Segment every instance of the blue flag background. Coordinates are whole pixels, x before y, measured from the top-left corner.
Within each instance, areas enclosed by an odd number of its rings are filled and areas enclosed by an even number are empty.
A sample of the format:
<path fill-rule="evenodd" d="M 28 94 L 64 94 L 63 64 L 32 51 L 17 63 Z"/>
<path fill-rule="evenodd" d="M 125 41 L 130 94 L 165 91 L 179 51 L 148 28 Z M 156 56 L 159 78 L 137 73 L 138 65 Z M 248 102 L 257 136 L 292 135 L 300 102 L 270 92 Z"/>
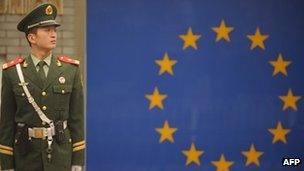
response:
<path fill-rule="evenodd" d="M 87 69 L 88 73 L 87 138 L 88 142 L 87 157 L 88 170 L 123 171 L 180 171 L 217 170 L 221 169 L 241 171 L 243 170 L 280 171 L 290 170 L 299 171 L 304 169 L 304 83 L 303 79 L 304 67 L 304 2 L 300 0 L 268 0 L 234 0 L 230 1 L 220 0 L 152 0 L 87 0 L 87 6 Z M 216 41 L 217 34 L 212 28 L 218 28 L 223 19 L 226 27 L 234 27 L 228 34 L 230 41 L 223 39 Z M 166 53 L 170 60 L 178 61 L 171 66 L 172 76 L 169 71 L 159 74 L 161 68 L 156 61 L 163 60 Z M 278 61 L 280 55 L 284 61 L 291 61 L 285 68 L 287 76 L 282 72 L 274 74 L 275 67 L 270 62 Z M 283 158 L 302 158 L 302 165 L 295 167 L 281 166 Z M 191 27 L 193 35 L 201 36 L 188 47 L 184 48 L 185 42 L 180 36 L 186 35 Z M 166 120 L 170 128 L 176 128 L 175 132 L 161 141 L 161 134 L 156 129 L 163 128 Z M 257 35 L 257 27 L 262 35 L 269 36 L 253 49 L 254 41 L 249 39 L 248 35 Z M 157 91 L 165 98 L 155 105 L 149 98 Z M 254 149 L 251 158 L 246 156 L 253 145 Z M 195 147 L 190 153 L 191 143 Z M 220 160 L 224 165 L 220 166 Z"/>

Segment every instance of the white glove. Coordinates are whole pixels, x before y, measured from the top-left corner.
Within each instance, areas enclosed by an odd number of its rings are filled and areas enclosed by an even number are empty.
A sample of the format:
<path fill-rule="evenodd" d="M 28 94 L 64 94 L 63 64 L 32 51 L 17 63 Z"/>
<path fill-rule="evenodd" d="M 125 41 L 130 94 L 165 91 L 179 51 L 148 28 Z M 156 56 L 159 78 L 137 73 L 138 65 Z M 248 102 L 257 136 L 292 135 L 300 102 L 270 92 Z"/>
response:
<path fill-rule="evenodd" d="M 82 171 L 82 166 L 76 165 L 72 165 L 71 170 L 72 171 Z"/>

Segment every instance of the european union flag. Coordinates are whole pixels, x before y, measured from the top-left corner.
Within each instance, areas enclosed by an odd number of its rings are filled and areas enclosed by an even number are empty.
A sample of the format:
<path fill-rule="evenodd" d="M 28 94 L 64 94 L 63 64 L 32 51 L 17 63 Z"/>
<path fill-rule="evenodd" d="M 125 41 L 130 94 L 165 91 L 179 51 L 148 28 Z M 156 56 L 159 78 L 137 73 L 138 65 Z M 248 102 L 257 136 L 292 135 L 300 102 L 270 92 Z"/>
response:
<path fill-rule="evenodd" d="M 123 171 L 182 171 L 186 170 L 197 171 L 242 171 L 246 170 L 265 171 L 304 171 L 304 83 L 303 79 L 304 67 L 304 2 L 300 0 L 287 1 L 283 0 L 233 0 L 229 1 L 221 0 L 127 0 L 88 0 L 87 58 L 88 84 L 87 127 L 88 149 L 87 158 L 88 170 Z"/>

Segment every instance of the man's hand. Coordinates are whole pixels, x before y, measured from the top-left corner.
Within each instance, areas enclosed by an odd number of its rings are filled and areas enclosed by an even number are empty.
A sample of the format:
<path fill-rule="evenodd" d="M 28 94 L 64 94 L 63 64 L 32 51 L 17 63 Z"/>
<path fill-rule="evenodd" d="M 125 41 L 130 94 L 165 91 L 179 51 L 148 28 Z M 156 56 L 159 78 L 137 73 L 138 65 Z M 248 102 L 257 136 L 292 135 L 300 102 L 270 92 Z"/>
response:
<path fill-rule="evenodd" d="M 71 170 L 72 171 L 82 171 L 82 166 L 76 165 L 72 165 Z"/>

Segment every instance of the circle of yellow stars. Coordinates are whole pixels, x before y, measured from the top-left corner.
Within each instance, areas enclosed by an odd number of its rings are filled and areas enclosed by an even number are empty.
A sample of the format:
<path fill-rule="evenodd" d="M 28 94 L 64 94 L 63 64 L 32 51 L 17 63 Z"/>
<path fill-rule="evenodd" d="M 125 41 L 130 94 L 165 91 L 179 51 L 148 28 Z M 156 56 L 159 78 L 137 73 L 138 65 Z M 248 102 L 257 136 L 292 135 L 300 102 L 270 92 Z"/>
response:
<path fill-rule="evenodd" d="M 185 166 L 192 164 L 201 165 L 201 158 L 205 152 L 196 147 L 195 143 L 192 142 L 189 149 L 183 150 L 181 152 L 186 158 Z M 287 69 L 291 64 L 292 62 L 284 59 L 283 55 L 279 53 L 276 60 L 270 61 L 268 62 L 273 68 L 272 76 L 274 77 L 280 74 L 285 77 L 288 77 Z M 159 70 L 158 74 L 161 75 L 168 74 L 174 76 L 173 67 L 177 64 L 177 60 L 172 59 L 166 51 L 163 57 L 154 61 L 159 66 Z M 183 42 L 183 50 L 191 48 L 197 51 L 198 47 L 197 43 L 203 35 L 193 33 L 192 27 L 189 27 L 186 33 L 178 36 Z M 270 36 L 262 33 L 261 29 L 257 27 L 254 34 L 247 34 L 247 38 L 251 41 L 250 50 L 253 50 L 259 48 L 262 50 L 266 50 L 265 42 Z M 172 127 L 166 119 L 163 126 L 159 128 L 155 128 L 155 130 L 160 136 L 159 143 L 169 142 L 170 143 L 174 143 L 174 135 L 179 129 Z M 280 120 L 278 121 L 276 127 L 268 129 L 269 133 L 273 136 L 272 143 L 276 143 L 281 142 L 285 144 L 287 143 L 287 136 L 291 131 L 291 129 L 284 128 Z M 253 165 L 260 166 L 260 158 L 264 153 L 264 152 L 257 150 L 254 144 L 251 144 L 248 150 L 239 152 L 246 158 L 245 166 Z M 279 98 L 283 103 L 282 111 L 284 111 L 289 109 L 297 111 L 297 104 L 301 97 L 296 95 L 290 87 L 285 95 L 280 95 Z M 161 93 L 157 86 L 155 87 L 152 93 L 144 96 L 150 101 L 149 110 L 155 108 L 164 109 L 163 103 L 169 96 Z M 218 26 L 210 28 L 216 33 L 216 42 L 222 41 L 231 42 L 230 33 L 235 29 L 226 25 L 226 24 L 223 18 Z M 229 169 L 235 162 L 227 160 L 224 154 L 221 154 L 218 160 L 209 162 L 215 167 L 217 171 L 229 171 Z"/>

